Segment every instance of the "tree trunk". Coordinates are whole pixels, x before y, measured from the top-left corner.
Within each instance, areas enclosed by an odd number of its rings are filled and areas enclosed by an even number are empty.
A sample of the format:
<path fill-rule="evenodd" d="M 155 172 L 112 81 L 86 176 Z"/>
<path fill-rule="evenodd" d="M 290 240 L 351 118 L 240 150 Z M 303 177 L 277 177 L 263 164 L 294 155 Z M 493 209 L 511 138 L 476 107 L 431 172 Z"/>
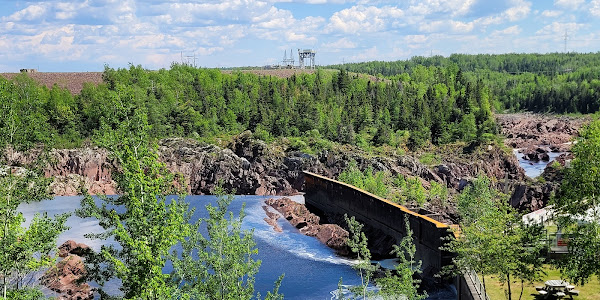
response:
<path fill-rule="evenodd" d="M 484 294 L 486 298 L 486 300 L 487 300 L 487 290 L 485 281 L 485 277 L 482 273 L 482 279 Z"/>
<path fill-rule="evenodd" d="M 524 280 L 521 280 L 521 290 L 519 298 L 519 300 L 523 299 L 522 298 L 523 293 L 524 289 Z"/>
<path fill-rule="evenodd" d="M 510 278 L 510 274 L 507 274 L 507 278 L 508 294 L 508 300 L 512 300 L 511 287 Z"/>

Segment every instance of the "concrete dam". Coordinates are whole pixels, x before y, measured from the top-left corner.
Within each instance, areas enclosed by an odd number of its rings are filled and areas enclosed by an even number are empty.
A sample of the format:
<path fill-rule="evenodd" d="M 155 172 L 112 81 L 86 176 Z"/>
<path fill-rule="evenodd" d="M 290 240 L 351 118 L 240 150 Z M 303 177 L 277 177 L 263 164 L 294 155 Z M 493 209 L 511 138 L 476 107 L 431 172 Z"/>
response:
<path fill-rule="evenodd" d="M 422 261 L 423 276 L 430 277 L 438 273 L 442 267 L 451 263 L 452 254 L 439 249 L 443 244 L 446 237 L 451 235 L 450 226 L 434 219 L 435 216 L 420 214 L 424 211 L 414 211 L 407 208 L 357 188 L 351 185 L 309 172 L 304 172 L 305 186 L 305 201 L 310 210 L 326 218 L 328 222 L 344 225 L 343 215 L 355 216 L 358 221 L 365 225 L 364 231 L 369 241 L 369 246 L 374 258 L 390 258 L 395 256 L 390 255 L 394 245 L 399 243 L 406 234 L 406 217 L 410 228 L 413 232 L 413 241 L 416 247 L 416 259 Z"/>

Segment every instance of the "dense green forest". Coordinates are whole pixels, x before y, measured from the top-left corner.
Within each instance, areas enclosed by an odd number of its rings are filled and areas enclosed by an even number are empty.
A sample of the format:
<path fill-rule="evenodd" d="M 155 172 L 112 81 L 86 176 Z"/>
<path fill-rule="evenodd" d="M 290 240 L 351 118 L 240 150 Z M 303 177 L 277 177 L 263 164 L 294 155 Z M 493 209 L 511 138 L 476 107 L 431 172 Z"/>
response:
<path fill-rule="evenodd" d="M 76 146 L 99 132 L 117 128 L 119 124 L 132 116 L 134 111 L 143 110 L 151 127 L 151 137 L 157 138 L 181 136 L 201 139 L 251 130 L 261 138 L 315 136 L 333 141 L 364 146 L 388 144 L 395 146 L 401 144 L 416 148 L 428 143 L 439 144 L 457 141 L 473 141 L 491 138 L 496 131 L 493 119 L 489 88 L 475 79 L 464 76 L 456 64 L 445 67 L 415 67 L 410 74 L 404 74 L 382 81 L 375 81 L 343 71 L 320 70 L 312 74 L 301 73 L 288 78 L 261 76 L 239 72 L 227 75 L 216 69 L 201 69 L 175 64 L 169 70 L 149 71 L 137 66 L 116 70 L 107 67 L 103 74 L 104 83 L 97 86 L 87 84 L 79 95 L 71 95 L 68 91 L 56 86 L 51 89 L 41 86 L 23 74 L 11 81 L 0 78 L 0 113 L 6 117 L 0 120 L 1 145 L 10 144 L 26 148 L 41 142 L 56 146 Z"/>
<path fill-rule="evenodd" d="M 594 113 L 600 109 L 600 52 L 587 54 L 571 53 L 536 54 L 504 54 L 494 55 L 482 54 L 476 55 L 454 54 L 448 57 L 437 56 L 429 57 L 414 57 L 410 60 L 387 62 L 379 61 L 329 66 L 332 68 L 348 70 L 350 72 L 365 73 L 373 75 L 391 77 L 406 73 L 411 74 L 418 68 L 422 66 L 445 68 L 453 65 L 458 67 L 471 82 L 476 81 L 489 88 L 492 94 L 499 103 L 498 108 L 513 111 L 523 111 L 566 113 Z"/>

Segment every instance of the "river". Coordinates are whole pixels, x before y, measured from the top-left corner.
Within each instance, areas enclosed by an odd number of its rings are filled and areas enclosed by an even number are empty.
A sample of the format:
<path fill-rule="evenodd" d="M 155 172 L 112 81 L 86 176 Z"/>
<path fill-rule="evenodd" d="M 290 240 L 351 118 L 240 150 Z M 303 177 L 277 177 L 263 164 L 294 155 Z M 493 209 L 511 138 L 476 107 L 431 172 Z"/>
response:
<path fill-rule="evenodd" d="M 263 209 L 264 201 L 271 196 L 236 196 L 229 209 L 237 215 L 244 202 L 246 216 L 243 221 L 242 228 L 247 230 L 254 229 L 254 235 L 259 253 L 255 258 L 263 261 L 256 277 L 255 290 L 263 296 L 273 288 L 273 284 L 281 274 L 285 274 L 280 290 L 286 299 L 337 299 L 334 295 L 338 289 L 338 282 L 342 277 L 344 285 L 360 285 L 360 278 L 352 267 L 354 261 L 343 257 L 337 256 L 334 251 L 321 243 L 315 238 L 303 235 L 282 217 L 277 221 L 284 232 L 277 232 L 263 220 L 265 213 Z M 102 230 L 96 219 L 82 219 L 72 214 L 66 222 L 70 228 L 59 236 L 57 246 L 70 239 L 85 244 L 98 251 L 103 243 L 110 243 L 115 241 L 91 240 L 83 236 L 87 233 L 98 233 Z M 80 206 L 81 196 L 58 196 L 53 199 L 22 205 L 19 209 L 27 220 L 31 220 L 36 212 L 46 212 L 50 215 L 72 212 Z M 207 216 L 205 205 L 209 203 L 216 205 L 216 196 L 189 196 L 185 198 L 196 210 L 193 220 Z M 454 299 L 456 295 L 453 287 L 448 286 L 429 292 L 429 299 Z M 109 294 L 118 295 L 119 281 L 113 280 L 105 284 L 104 288 Z M 292 196 L 293 201 L 304 203 L 304 196 Z M 392 267 L 390 260 L 380 262 L 383 266 Z M 52 291 L 44 290 L 50 296 L 54 295 Z M 170 272 L 168 267 L 163 271 Z M 269 210 L 278 213 L 274 209 Z"/>
<path fill-rule="evenodd" d="M 303 235 L 283 218 L 278 221 L 284 232 L 276 232 L 262 219 L 266 216 L 262 207 L 267 197 L 257 196 L 236 196 L 230 207 L 231 211 L 237 214 L 245 201 L 246 205 L 246 215 L 242 225 L 243 229 L 254 229 L 254 234 L 259 252 L 256 258 L 263 262 L 256 277 L 255 289 L 264 296 L 268 290 L 272 290 L 273 284 L 281 274 L 286 274 L 279 291 L 285 295 L 285 299 L 331 299 L 341 277 L 345 284 L 358 284 L 360 279 L 351 267 L 353 261 L 337 256 L 333 250 L 320 243 L 317 239 Z M 72 215 L 66 223 L 71 228 L 60 235 L 58 241 L 59 245 L 70 239 L 87 244 L 97 251 L 104 241 L 86 239 L 83 234 L 94 232 L 98 233 L 102 230 L 95 219 L 82 219 Z M 30 221 L 35 212 L 46 212 L 50 215 L 71 212 L 79 206 L 80 197 L 72 197 L 63 196 L 48 200 L 27 204 L 20 207 L 26 219 Z M 207 216 L 204 206 L 208 203 L 215 204 L 216 197 L 212 196 L 188 196 L 186 199 L 192 207 L 197 207 L 194 219 Z M 112 281 L 105 288 L 113 294 L 118 292 L 118 282 Z M 294 200 L 303 202 L 303 196 L 295 196 Z M 171 271 L 166 267 L 165 272 Z"/>
<path fill-rule="evenodd" d="M 518 151 L 522 149 L 513 149 L 513 153 L 518 158 L 519 164 L 525 171 L 525 175 L 531 178 L 537 177 L 541 175 L 548 164 L 552 162 L 559 156 L 566 152 L 548 152 L 549 157 L 549 161 L 543 161 L 535 162 L 528 160 L 524 159 L 524 154 Z"/>

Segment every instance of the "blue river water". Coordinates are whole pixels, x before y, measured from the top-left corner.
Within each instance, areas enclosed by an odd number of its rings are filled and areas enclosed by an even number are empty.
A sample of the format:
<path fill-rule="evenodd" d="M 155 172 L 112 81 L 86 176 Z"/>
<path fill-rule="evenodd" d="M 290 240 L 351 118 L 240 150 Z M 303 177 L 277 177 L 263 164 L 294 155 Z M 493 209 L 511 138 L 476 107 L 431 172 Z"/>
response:
<path fill-rule="evenodd" d="M 525 170 L 526 177 L 534 178 L 540 176 L 543 172 L 547 165 L 554 161 L 558 157 L 565 152 L 548 152 L 550 160 L 548 161 L 544 161 L 534 162 L 524 159 L 524 154 L 519 152 L 519 149 L 513 149 L 513 153 L 517 158 L 521 167 Z"/>
<path fill-rule="evenodd" d="M 231 212 L 238 213 L 244 202 L 246 215 L 242 225 L 243 229 L 254 229 L 254 234 L 259 252 L 256 258 L 263 262 L 256 277 L 255 288 L 263 296 L 273 288 L 273 284 L 281 274 L 286 274 L 279 291 L 285 295 L 285 299 L 332 299 L 332 292 L 337 291 L 338 282 L 342 277 L 344 284 L 359 284 L 360 279 L 352 268 L 353 261 L 336 255 L 334 251 L 324 245 L 314 238 L 303 235 L 283 218 L 277 220 L 284 232 L 277 232 L 263 220 L 265 213 L 262 207 L 268 197 L 256 196 L 236 196 L 230 207 Z M 72 215 L 66 223 L 71 228 L 59 236 L 58 245 L 68 240 L 73 240 L 84 243 L 96 250 L 100 249 L 102 243 L 110 243 L 111 241 L 92 240 L 85 238 L 84 234 L 92 232 L 98 232 L 102 230 L 96 219 L 82 219 Z M 70 197 L 63 196 L 52 199 L 20 206 L 20 210 L 29 221 L 36 212 L 47 212 L 51 215 L 74 211 L 79 205 L 81 197 L 76 196 Z M 188 196 L 186 199 L 192 207 L 196 207 L 196 214 L 194 218 L 206 217 L 206 211 L 203 207 L 208 203 L 215 204 L 216 197 L 212 196 Z M 111 295 L 118 293 L 119 282 L 113 281 L 104 286 Z M 301 196 L 295 196 L 294 200 L 301 202 L 305 199 Z"/>

